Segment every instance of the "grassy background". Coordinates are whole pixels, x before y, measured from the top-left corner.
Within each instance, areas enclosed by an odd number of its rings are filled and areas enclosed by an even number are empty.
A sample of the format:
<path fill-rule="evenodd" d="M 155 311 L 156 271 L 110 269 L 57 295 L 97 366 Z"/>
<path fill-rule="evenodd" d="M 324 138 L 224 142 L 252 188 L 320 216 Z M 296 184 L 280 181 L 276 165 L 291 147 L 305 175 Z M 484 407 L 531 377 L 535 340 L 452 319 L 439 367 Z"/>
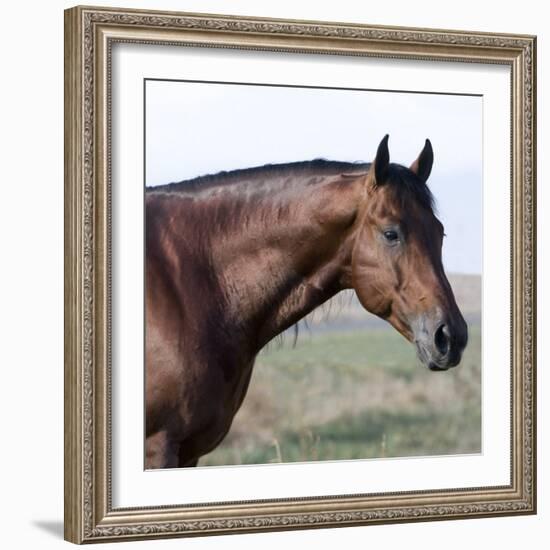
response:
<path fill-rule="evenodd" d="M 228 435 L 214 451 L 200 460 L 199 466 L 327 460 L 469 453 L 479 452 L 481 447 L 481 379 L 480 276 L 455 276 L 450 278 L 457 299 L 469 326 L 469 343 L 460 366 L 445 372 L 431 372 L 419 363 L 413 346 L 388 325 L 365 313 L 352 294 L 336 300 L 325 309 L 309 317 L 295 344 L 292 334 L 272 344 L 258 356 L 248 393 Z"/>

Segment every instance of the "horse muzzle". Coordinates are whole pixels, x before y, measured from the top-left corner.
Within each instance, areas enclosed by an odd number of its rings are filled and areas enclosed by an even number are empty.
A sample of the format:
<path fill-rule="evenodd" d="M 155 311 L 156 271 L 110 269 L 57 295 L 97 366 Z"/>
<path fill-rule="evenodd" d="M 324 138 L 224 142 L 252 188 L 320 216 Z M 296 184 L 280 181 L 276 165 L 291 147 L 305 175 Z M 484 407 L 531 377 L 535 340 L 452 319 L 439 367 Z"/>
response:
<path fill-rule="evenodd" d="M 467 324 L 459 313 L 458 318 L 451 320 L 438 315 L 425 315 L 417 319 L 412 326 L 419 359 L 432 371 L 444 371 L 459 364 L 468 340 Z"/>

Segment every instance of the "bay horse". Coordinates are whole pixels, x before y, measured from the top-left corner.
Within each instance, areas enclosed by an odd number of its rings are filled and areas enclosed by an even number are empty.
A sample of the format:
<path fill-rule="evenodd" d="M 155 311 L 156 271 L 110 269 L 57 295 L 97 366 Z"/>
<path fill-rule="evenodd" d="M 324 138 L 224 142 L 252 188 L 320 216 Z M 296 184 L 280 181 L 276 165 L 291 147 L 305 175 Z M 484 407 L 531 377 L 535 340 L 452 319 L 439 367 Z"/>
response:
<path fill-rule="evenodd" d="M 227 433 L 247 391 L 256 355 L 267 343 L 343 289 L 354 289 L 363 308 L 387 321 L 416 347 L 419 360 L 432 370 L 443 370 L 458 365 L 467 342 L 467 326 L 457 305 L 442 264 L 443 226 L 434 213 L 433 197 L 426 183 L 432 169 L 433 151 L 429 139 L 410 168 L 390 162 L 387 135 L 381 141 L 373 163 L 347 163 L 322 160 L 265 166 L 221 173 L 157 187 L 146 187 L 145 205 L 146 227 L 146 417 L 145 468 L 150 469 L 195 466 L 201 456 L 213 450 Z"/>

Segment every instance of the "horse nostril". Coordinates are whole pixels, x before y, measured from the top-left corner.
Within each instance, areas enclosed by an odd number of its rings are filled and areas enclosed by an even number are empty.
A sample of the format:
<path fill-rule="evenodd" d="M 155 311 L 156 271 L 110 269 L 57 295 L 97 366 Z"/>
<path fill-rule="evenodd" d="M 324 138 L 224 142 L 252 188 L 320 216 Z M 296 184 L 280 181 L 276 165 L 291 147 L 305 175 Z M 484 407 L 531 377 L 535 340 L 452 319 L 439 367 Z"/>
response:
<path fill-rule="evenodd" d="M 449 350 L 450 336 L 448 328 L 446 324 L 441 324 L 436 331 L 434 337 L 434 342 L 437 350 L 442 356 L 446 356 Z"/>

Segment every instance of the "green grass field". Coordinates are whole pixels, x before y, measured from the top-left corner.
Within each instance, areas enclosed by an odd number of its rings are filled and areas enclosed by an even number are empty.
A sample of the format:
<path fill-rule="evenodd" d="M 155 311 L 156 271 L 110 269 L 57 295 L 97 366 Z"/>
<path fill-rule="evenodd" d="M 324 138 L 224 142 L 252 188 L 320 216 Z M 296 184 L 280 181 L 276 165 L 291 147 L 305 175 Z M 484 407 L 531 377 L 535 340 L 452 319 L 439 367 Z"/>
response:
<path fill-rule="evenodd" d="M 457 368 L 444 372 L 432 372 L 419 363 L 413 346 L 391 328 L 379 325 L 350 329 L 302 331 L 295 346 L 290 336 L 263 351 L 257 359 L 249 391 L 228 435 L 216 450 L 201 459 L 199 466 L 391 457 L 472 453 L 481 452 L 481 331 L 478 323 L 469 324 L 470 340 L 461 363 Z"/>

